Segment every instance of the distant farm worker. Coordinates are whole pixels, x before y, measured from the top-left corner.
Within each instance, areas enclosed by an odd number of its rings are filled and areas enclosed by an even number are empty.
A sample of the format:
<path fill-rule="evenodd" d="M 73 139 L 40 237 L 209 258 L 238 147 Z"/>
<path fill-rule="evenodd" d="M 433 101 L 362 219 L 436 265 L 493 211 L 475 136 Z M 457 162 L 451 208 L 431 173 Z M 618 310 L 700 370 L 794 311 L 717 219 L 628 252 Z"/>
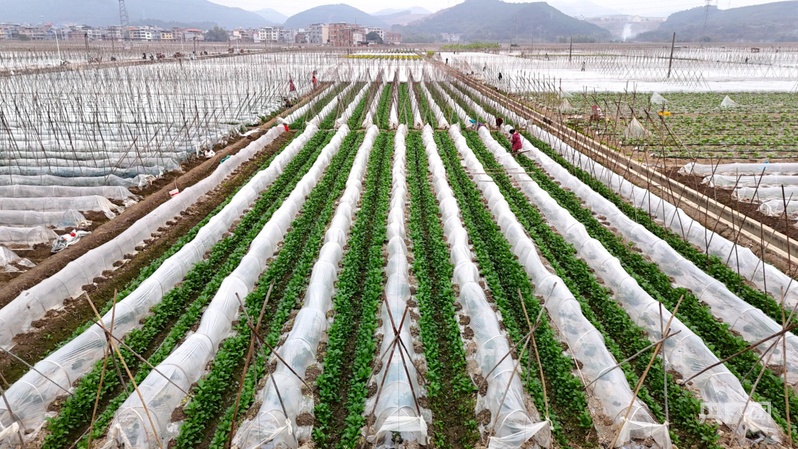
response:
<path fill-rule="evenodd" d="M 314 91 L 317 87 L 317 79 L 315 75 L 315 73 L 312 78 L 312 83 Z"/>
<path fill-rule="evenodd" d="M 498 80 L 501 81 L 502 81 L 503 77 L 501 72 L 499 72 L 498 75 Z"/>
<path fill-rule="evenodd" d="M 496 123 L 496 127 L 499 129 L 501 129 L 501 127 L 503 124 L 503 120 L 502 118 L 497 116 L 495 121 Z"/>
<path fill-rule="evenodd" d="M 294 83 L 292 79 L 289 79 L 289 93 L 291 93 L 296 92 L 296 88 Z"/>
<path fill-rule="evenodd" d="M 482 126 L 485 126 L 485 124 L 478 121 L 474 119 L 469 119 L 469 123 L 470 122 L 472 127 L 476 130 L 480 130 L 478 129 Z"/>
<path fill-rule="evenodd" d="M 584 60 L 581 64 L 581 70 L 583 73 L 586 69 L 586 63 Z"/>
<path fill-rule="evenodd" d="M 522 143 L 520 134 L 515 129 L 511 129 L 510 132 L 511 138 L 512 152 L 513 156 L 517 156 L 520 152 L 522 148 Z"/>

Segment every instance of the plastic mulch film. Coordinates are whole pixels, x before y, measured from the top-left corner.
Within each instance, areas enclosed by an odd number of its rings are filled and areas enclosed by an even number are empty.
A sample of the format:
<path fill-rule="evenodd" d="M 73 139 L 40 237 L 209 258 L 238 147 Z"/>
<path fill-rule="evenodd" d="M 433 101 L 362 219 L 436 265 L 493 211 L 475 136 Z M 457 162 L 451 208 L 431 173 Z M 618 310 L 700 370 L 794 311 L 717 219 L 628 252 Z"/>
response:
<path fill-rule="evenodd" d="M 121 186 L 75 187 L 71 186 L 62 186 L 58 185 L 52 186 L 10 185 L 12 186 L 0 186 L 0 197 L 11 198 L 28 198 L 51 197 L 81 197 L 97 195 L 112 200 L 124 201 L 135 198 L 135 195 L 126 188 Z"/>
<path fill-rule="evenodd" d="M 606 415 L 612 422 L 615 429 L 620 429 L 617 447 L 623 446 L 633 441 L 644 441 L 651 438 L 661 448 L 670 448 L 671 444 L 667 426 L 657 422 L 642 402 L 634 396 L 622 370 L 615 369 L 617 362 L 606 348 L 602 335 L 582 314 L 581 307 L 560 277 L 549 271 L 537 253 L 535 244 L 518 221 L 498 187 L 489 177 L 457 128 L 453 127 L 449 132 L 467 168 L 472 174 L 503 234 L 534 284 L 536 293 L 545 299 L 544 305 L 551 319 L 574 356 L 581 364 L 580 372 L 586 381 L 595 382 L 591 388 L 592 394 L 600 400 Z M 497 155 L 497 159 L 505 168 L 516 161 L 499 147 L 490 137 L 488 129 L 480 129 L 480 134 L 491 152 Z M 511 168 L 511 172 L 518 172 L 521 168 Z"/>
<path fill-rule="evenodd" d="M 88 225 L 89 221 L 78 211 L 73 209 L 60 212 L 13 211 L 0 211 L 0 226 L 23 227 L 44 226 L 62 229 L 67 227 L 78 228 Z"/>
<path fill-rule="evenodd" d="M 138 187 L 144 187 L 155 177 L 146 175 L 138 175 L 132 178 L 125 178 L 115 175 L 110 175 L 98 177 L 67 177 L 50 175 L 20 176 L 0 175 L 0 185 L 5 186 L 25 185 L 40 186 L 65 186 L 88 187 L 107 186 Z"/>
<path fill-rule="evenodd" d="M 262 137 L 245 148 L 222 164 L 210 175 L 193 186 L 189 187 L 130 226 L 121 234 L 112 240 L 87 252 L 54 275 L 22 293 L 0 311 L 0 345 L 7 349 L 13 346 L 12 337 L 18 333 L 29 329 L 31 322 L 40 318 L 49 310 L 63 306 L 64 300 L 83 294 L 82 287 L 92 283 L 94 278 L 102 275 L 103 271 L 112 269 L 115 262 L 123 259 L 126 254 L 135 253 L 135 248 L 148 238 L 167 222 L 195 203 L 198 199 L 217 186 L 232 172 L 284 132 L 282 127 L 275 127 Z M 256 186 L 271 182 L 287 163 L 310 137 L 303 134 L 298 141 L 277 157 L 270 168 L 261 173 L 251 185 Z M 250 195 L 254 199 L 255 191 L 247 191 L 246 195 Z M 314 129 L 305 133 L 316 133 Z"/>
<path fill-rule="evenodd" d="M 29 268 L 36 266 L 27 259 L 21 258 L 13 251 L 3 246 L 0 246 L 0 268 L 5 272 L 16 272 L 21 271 L 13 265 L 20 265 Z"/>
<path fill-rule="evenodd" d="M 776 217 L 783 216 L 785 209 L 785 202 L 781 199 L 763 201 L 758 208 L 759 212 L 767 216 Z M 787 216 L 792 219 L 798 218 L 798 199 L 793 200 L 787 200 L 786 203 Z"/>
<path fill-rule="evenodd" d="M 300 441 L 310 438 L 310 428 L 298 426 L 296 420 L 299 415 L 313 412 L 313 396 L 303 394 L 305 372 L 310 365 L 317 362 L 316 357 L 318 346 L 325 334 L 329 325 L 327 314 L 332 308 L 338 269 L 349 237 L 349 233 L 363 188 L 363 183 L 370 153 L 379 131 L 375 125 L 368 129 L 365 138 L 359 149 L 347 180 L 346 187 L 327 232 L 318 259 L 314 265 L 304 299 L 304 304 L 294 319 L 294 324 L 285 341 L 277 350 L 280 355 L 301 378 L 297 378 L 284 363 L 278 362 L 272 375 L 266 381 L 265 387 L 257 394 L 262 405 L 254 418 L 243 423 L 234 437 L 233 448 L 247 449 L 264 447 L 285 448 L 297 448 Z"/>
<path fill-rule="evenodd" d="M 656 341 L 662 339 L 662 330 L 671 319 L 670 333 L 679 333 L 663 341 L 662 350 L 667 366 L 676 371 L 684 378 L 691 377 L 714 364 L 718 365 L 697 376 L 691 385 L 699 392 L 708 417 L 716 419 L 738 432 L 738 436 L 745 438 L 746 433 L 760 431 L 774 440 L 781 441 L 781 431 L 776 423 L 760 404 L 748 401 L 748 396 L 737 378 L 718 359 L 697 335 L 642 289 L 638 284 L 623 268 L 619 260 L 611 255 L 600 242 L 590 236 L 584 227 L 533 181 L 510 155 L 494 141 L 490 148 L 510 169 L 525 194 L 538 208 L 550 224 L 575 248 L 578 257 L 586 263 L 614 294 L 615 301 L 619 303 L 635 323 L 647 331 L 649 340 Z"/>
<path fill-rule="evenodd" d="M 741 175 L 737 176 L 731 175 L 716 175 L 706 176 L 702 181 L 703 184 L 713 187 L 724 189 L 731 189 L 743 187 L 761 187 L 798 186 L 798 176 L 784 175 Z"/>
<path fill-rule="evenodd" d="M 430 92 L 426 86 L 426 84 L 422 81 L 420 84 L 420 88 L 423 93 L 424 94 L 428 104 L 434 115 L 437 122 L 437 129 L 446 129 L 450 126 L 439 106 L 435 101 Z"/>
<path fill-rule="evenodd" d="M 759 203 L 771 200 L 784 200 L 789 201 L 793 199 L 798 199 L 798 184 L 793 186 L 755 187 L 741 187 L 732 191 L 732 198 L 740 202 Z"/>
<path fill-rule="evenodd" d="M 0 210 L 7 210 L 49 212 L 61 212 L 69 210 L 88 211 L 102 212 L 108 219 L 112 219 L 120 212 L 124 209 L 113 204 L 104 197 L 95 195 L 94 196 L 68 197 L 17 198 L 0 198 Z"/>
<path fill-rule="evenodd" d="M 304 105 L 298 108 L 285 118 L 283 121 L 289 125 L 304 115 L 322 99 L 326 97 L 338 84 L 332 84 L 312 98 Z"/>
<path fill-rule="evenodd" d="M 49 244 L 58 237 L 55 232 L 43 226 L 23 227 L 18 227 L 0 226 L 0 244 L 16 248 L 30 248 L 40 244 Z M 0 310 L 0 317 L 2 317 L 2 310 Z M 0 335 L 3 331 L 0 327 Z"/>
<path fill-rule="evenodd" d="M 238 318 L 241 302 L 251 292 L 267 265 L 267 261 L 274 254 L 311 191 L 316 185 L 349 131 L 349 127 L 344 124 L 325 147 L 313 165 L 251 243 L 248 252 L 230 275 L 226 277 L 203 314 L 199 327 L 196 332 L 191 335 L 162 362 L 139 385 L 140 396 L 133 393 L 120 407 L 111 423 L 108 438 L 109 443 L 115 442 L 131 448 L 149 448 L 158 445 L 168 443 L 167 426 L 171 421 L 171 414 L 180 404 L 184 397 L 182 391 L 189 391 L 193 383 L 198 381 L 207 363 L 212 359 L 222 341 L 231 332 L 233 321 Z M 149 418 L 155 423 L 155 430 L 149 425 Z M 168 382 L 163 376 L 169 377 L 173 383 Z"/>
<path fill-rule="evenodd" d="M 395 149 L 392 176 L 393 181 L 387 227 L 387 258 L 385 296 L 380 315 L 383 325 L 378 331 L 383 337 L 379 355 L 382 367 L 373 380 L 379 388 L 375 396 L 367 400 L 365 411 L 370 413 L 373 409 L 374 423 L 367 431 L 367 441 L 377 448 L 394 447 L 393 436 L 398 433 L 405 442 L 417 442 L 422 445 L 427 445 L 427 421 L 432 418 L 430 412 L 419 407 L 418 398 L 424 395 L 424 391 L 418 381 L 418 375 L 414 362 L 418 357 L 413 350 L 414 340 L 411 334 L 411 319 L 407 312 L 410 294 L 408 251 L 406 246 L 405 209 L 408 195 L 407 190 L 405 164 L 407 126 L 399 125 L 394 142 Z"/>
<path fill-rule="evenodd" d="M 311 126 L 274 159 L 268 168 L 255 175 L 232 199 L 229 203 L 202 228 L 194 239 L 169 258 L 147 280 L 116 305 L 113 335 L 121 339 L 140 322 L 170 289 L 182 281 L 185 275 L 227 231 L 230 227 L 273 181 L 316 132 L 316 128 Z M 94 325 L 40 362 L 7 390 L 5 396 L 12 410 L 8 410 L 5 402 L 0 402 L 0 431 L 14 422 L 11 412 L 21 421 L 26 429 L 36 429 L 43 424 L 48 405 L 71 387 L 73 383 L 91 369 L 95 362 L 103 358 L 108 343 L 101 326 Z M 13 346 L 12 336 L 29 329 L 31 321 L 41 318 L 49 310 L 61 306 L 64 299 L 70 296 L 70 285 L 63 281 L 57 275 L 40 285 L 48 285 L 53 291 L 23 295 L 0 311 L 0 336 L 5 347 Z M 114 257 L 105 259 L 96 252 L 90 252 L 68 266 L 85 270 L 89 277 L 81 271 L 72 275 L 80 278 L 74 283 L 79 287 L 90 282 L 94 272 L 111 266 Z M 222 181 L 224 177 L 212 175 L 199 183 L 198 195 Z M 189 188 L 165 204 L 167 205 L 185 195 L 188 200 L 196 197 Z M 110 327 L 113 311 L 109 311 L 103 318 L 104 326 Z M 178 209 L 158 217 L 158 220 L 166 220 L 183 208 Z M 256 152 L 255 148 L 241 156 L 242 163 Z M 229 164 L 230 171 L 239 165 L 229 159 L 223 166 Z M 201 183 L 211 181 L 206 190 L 202 188 Z M 146 222 L 147 217 L 136 224 Z M 118 251 L 121 245 L 115 245 Z"/>
<path fill-rule="evenodd" d="M 342 125 L 347 124 L 353 113 L 358 106 L 365 95 L 368 94 L 371 84 L 366 82 L 363 87 L 341 115 L 341 117 L 337 118 L 334 125 L 336 129 L 340 128 Z"/>
<path fill-rule="evenodd" d="M 393 130 L 397 129 L 399 124 L 399 120 L 398 111 L 399 107 L 398 103 L 399 99 L 398 91 L 399 93 L 398 83 L 394 82 L 392 91 L 391 92 L 392 97 L 391 101 L 389 119 L 389 129 Z M 397 77 L 394 79 L 398 79 L 398 75 Z"/>
<path fill-rule="evenodd" d="M 688 163 L 679 170 L 679 174 L 686 175 L 702 176 L 703 177 L 714 175 L 728 175 L 732 176 L 747 175 L 751 176 L 774 175 L 793 175 L 798 174 L 798 163 L 735 163 L 716 165 L 692 163 Z"/>
<path fill-rule="evenodd" d="M 487 377 L 487 393 L 483 396 L 479 394 L 475 413 L 488 408 L 491 415 L 491 422 L 482 432 L 491 434 L 489 449 L 519 448 L 533 438 L 538 445 L 548 447 L 550 440 L 551 422 L 541 421 L 538 412 L 527 397 L 521 382 L 520 362 L 514 357 L 504 357 L 512 352 L 507 337 L 501 330 L 497 315 L 492 308 L 480 283 L 479 271 L 472 258 L 467 231 L 462 225 L 459 207 L 447 180 L 446 171 L 433 138 L 432 130 L 428 125 L 422 133 L 434 188 L 444 226 L 444 236 L 449 245 L 451 259 L 454 266 L 454 279 L 460 290 L 458 301 L 469 318 L 477 349 L 475 359 L 482 375 Z M 449 131 L 459 134 L 459 126 L 453 125 Z"/>
<path fill-rule="evenodd" d="M 694 293 L 697 298 L 710 307 L 714 316 L 729 325 L 730 329 L 750 343 L 763 340 L 781 331 L 782 327 L 758 309 L 750 305 L 728 290 L 725 285 L 703 271 L 672 248 L 664 241 L 628 217 L 611 202 L 591 189 L 546 155 L 539 151 L 523 138 L 527 154 L 539 163 L 542 168 L 565 188 L 577 195 L 591 210 L 604 219 L 620 234 L 627 240 L 632 242 L 658 266 L 662 272 L 671 278 L 676 286 L 687 288 Z M 788 384 L 798 385 L 798 336 L 791 333 L 785 334 L 787 348 L 786 363 Z M 767 365 L 785 367 L 781 340 L 776 338 L 754 348 L 761 354 L 769 353 Z"/>
<path fill-rule="evenodd" d="M 49 175 L 60 177 L 102 177 L 114 175 L 124 178 L 132 178 L 141 175 L 162 176 L 165 172 L 180 169 L 177 163 L 162 165 L 116 165 L 112 160 L 99 167 L 85 167 L 76 162 L 74 166 L 42 166 L 40 160 L 14 160 L 21 165 L 7 166 L 0 166 L 0 177 L 32 176 Z"/>
<path fill-rule="evenodd" d="M 330 114 L 337 110 L 338 105 L 341 99 L 345 98 L 351 90 L 353 90 L 356 84 L 354 83 L 350 83 L 326 105 L 324 107 L 319 114 L 308 122 L 320 127 L 321 122 Z"/>
<path fill-rule="evenodd" d="M 529 130 L 538 138 L 548 144 L 568 161 L 584 170 L 635 206 L 646 211 L 666 227 L 692 244 L 723 261 L 728 266 L 762 290 L 767 292 L 779 302 L 784 298 L 785 309 L 790 310 L 798 306 L 798 283 L 784 273 L 773 266 L 764 262 L 748 248 L 736 245 L 721 235 L 709 230 L 680 209 L 645 189 L 640 188 L 536 126 L 532 126 Z M 785 164 L 762 164 L 766 165 L 787 165 Z"/>

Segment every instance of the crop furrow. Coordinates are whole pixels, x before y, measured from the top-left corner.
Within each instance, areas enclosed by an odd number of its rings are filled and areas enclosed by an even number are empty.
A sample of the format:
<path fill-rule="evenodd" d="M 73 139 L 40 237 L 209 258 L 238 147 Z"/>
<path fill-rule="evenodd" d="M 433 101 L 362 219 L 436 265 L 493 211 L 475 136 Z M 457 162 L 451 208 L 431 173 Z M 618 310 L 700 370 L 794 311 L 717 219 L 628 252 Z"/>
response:
<path fill-rule="evenodd" d="M 437 447 L 472 447 L 479 437 L 474 419 L 475 401 L 475 387 L 468 374 L 464 350 L 454 305 L 456 300 L 452 284 L 453 270 L 439 217 L 437 202 L 429 183 L 427 171 L 427 160 L 420 133 L 411 131 L 408 136 L 408 184 L 410 196 L 410 238 L 413 244 L 413 272 L 417 281 L 416 298 L 421 316 L 419 322 L 421 338 L 428 367 L 428 394 L 433 415 L 434 441 Z"/>
<path fill-rule="evenodd" d="M 542 308 L 534 296 L 531 283 L 482 201 L 482 195 L 461 166 L 453 143 L 445 132 L 435 132 L 435 138 L 445 164 L 479 263 L 480 270 L 485 277 L 492 297 L 502 314 L 507 331 L 516 344 L 521 342 L 528 331 L 526 317 L 520 301 L 524 301 L 531 320 L 539 314 Z M 551 418 L 555 435 L 563 445 L 591 442 L 590 431 L 593 425 L 587 406 L 587 398 L 578 379 L 573 376 L 574 361 L 563 353 L 562 348 L 547 320 L 543 320 L 534 333 L 548 387 L 549 399 L 553 407 Z M 525 375 L 525 385 L 535 401 L 538 410 L 548 410 L 543 398 L 541 381 L 536 370 L 526 370 Z M 568 426 L 568 433 L 563 429 L 563 425 Z"/>
<path fill-rule="evenodd" d="M 365 188 L 360 210 L 352 226 L 348 252 L 343 259 L 334 303 L 335 317 L 328 333 L 328 344 L 323 363 L 323 371 L 317 380 L 319 400 L 315 409 L 315 425 L 313 431 L 313 438 L 319 448 L 355 447 L 366 420 L 363 415 L 367 393 L 366 384 L 372 372 L 372 364 L 377 348 L 377 342 L 374 334 L 377 324 L 377 312 L 382 296 L 382 289 L 385 282 L 383 248 L 386 232 L 386 224 L 391 184 L 390 169 L 393 151 L 393 134 L 381 133 L 376 140 L 366 175 Z"/>

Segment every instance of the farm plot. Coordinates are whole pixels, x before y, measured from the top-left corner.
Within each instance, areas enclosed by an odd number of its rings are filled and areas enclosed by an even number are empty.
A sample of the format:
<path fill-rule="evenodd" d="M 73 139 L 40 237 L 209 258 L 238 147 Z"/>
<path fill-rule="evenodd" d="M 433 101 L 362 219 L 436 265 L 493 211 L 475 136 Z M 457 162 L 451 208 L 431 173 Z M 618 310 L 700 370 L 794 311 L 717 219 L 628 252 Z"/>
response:
<path fill-rule="evenodd" d="M 96 314 L 49 354 L 41 353 L 27 370 L 5 371 L 0 410 L 0 447 L 214 447 L 496 447 L 731 447 L 737 444 L 787 448 L 798 435 L 798 342 L 790 313 L 798 298 L 788 284 L 784 304 L 774 298 L 774 286 L 760 284 L 755 272 L 737 272 L 714 252 L 708 255 L 604 185 L 603 171 L 583 168 L 583 161 L 536 129 L 524 134 L 524 155 L 511 157 L 506 130 L 475 126 L 498 114 L 519 126 L 521 118 L 424 62 L 398 66 L 369 57 L 340 63 L 339 71 L 358 75 L 322 88 L 312 100 L 282 120 L 297 132 L 249 181 L 113 298 L 94 306 Z M 768 280 L 785 281 L 769 268 Z M 26 329 L 23 322 L 8 338 Z"/>

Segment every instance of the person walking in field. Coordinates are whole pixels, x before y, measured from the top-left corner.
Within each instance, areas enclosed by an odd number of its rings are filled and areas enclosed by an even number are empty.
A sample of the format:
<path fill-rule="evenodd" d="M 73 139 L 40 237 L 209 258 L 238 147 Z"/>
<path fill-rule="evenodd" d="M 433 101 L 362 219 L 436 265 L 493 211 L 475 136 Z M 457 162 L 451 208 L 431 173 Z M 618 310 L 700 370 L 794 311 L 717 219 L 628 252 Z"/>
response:
<path fill-rule="evenodd" d="M 503 120 L 502 118 L 497 116 L 495 121 L 497 129 L 499 129 L 500 130 L 503 124 Z"/>
<path fill-rule="evenodd" d="M 522 143 L 520 134 L 514 129 L 510 129 L 511 141 L 511 151 L 513 156 L 517 156 L 520 152 L 522 148 Z"/>

